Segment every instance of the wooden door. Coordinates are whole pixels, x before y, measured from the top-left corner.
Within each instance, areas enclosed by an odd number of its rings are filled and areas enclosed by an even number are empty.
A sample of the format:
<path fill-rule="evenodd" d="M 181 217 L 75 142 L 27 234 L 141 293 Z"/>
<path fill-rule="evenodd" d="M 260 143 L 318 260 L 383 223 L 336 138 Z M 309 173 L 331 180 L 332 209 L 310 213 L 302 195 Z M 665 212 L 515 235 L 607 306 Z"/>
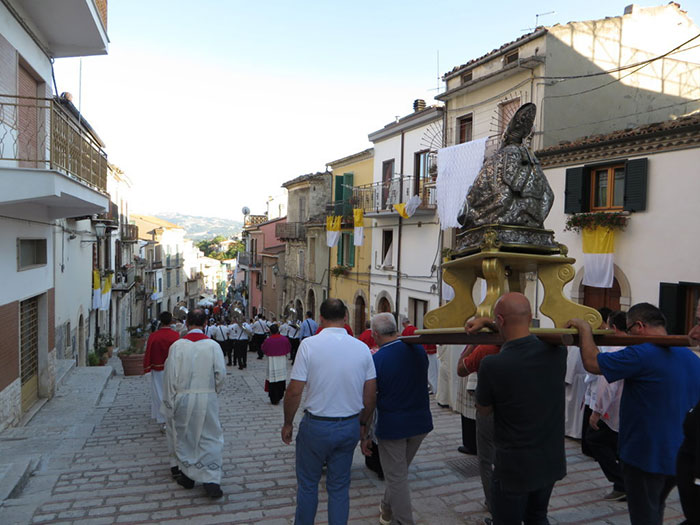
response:
<path fill-rule="evenodd" d="M 584 305 L 597 309 L 604 307 L 607 307 L 615 311 L 620 309 L 620 299 L 621 293 L 619 284 L 617 279 L 613 279 L 613 288 L 600 288 L 584 286 Z"/>

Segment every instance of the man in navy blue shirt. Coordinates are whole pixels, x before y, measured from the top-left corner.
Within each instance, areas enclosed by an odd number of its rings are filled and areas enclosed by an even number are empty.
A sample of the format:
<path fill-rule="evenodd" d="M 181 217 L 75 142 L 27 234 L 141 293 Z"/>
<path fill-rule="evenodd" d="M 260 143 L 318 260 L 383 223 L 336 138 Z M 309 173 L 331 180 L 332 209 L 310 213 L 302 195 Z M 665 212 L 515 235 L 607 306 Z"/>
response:
<path fill-rule="evenodd" d="M 686 414 L 700 399 L 700 359 L 687 347 L 664 347 L 649 343 L 630 346 L 616 352 L 600 353 L 594 342 L 590 326 L 579 318 L 568 323 L 579 330 L 581 354 L 584 367 L 588 372 L 604 375 L 608 382 L 625 380 L 620 409 L 619 456 L 622 464 L 631 524 L 662 524 L 665 500 L 676 483 L 676 458 L 683 439 L 683 420 Z M 658 308 L 648 303 L 639 303 L 627 311 L 627 331 L 629 335 L 652 336 L 667 335 L 665 317 Z"/>
<path fill-rule="evenodd" d="M 391 523 L 414 525 L 408 481 L 408 468 L 422 441 L 433 428 L 431 412 L 429 406 L 429 395 L 427 374 L 429 365 L 427 355 L 422 345 L 408 345 L 399 340 L 396 322 L 392 314 L 382 313 L 374 316 L 371 321 L 373 337 L 380 347 L 373 357 L 377 376 L 377 423 L 375 434 L 377 438 L 380 458 L 386 484 L 385 494 L 380 504 L 380 524 L 387 525 Z M 362 426 L 362 450 L 365 455 L 371 455 L 369 435 Z"/>

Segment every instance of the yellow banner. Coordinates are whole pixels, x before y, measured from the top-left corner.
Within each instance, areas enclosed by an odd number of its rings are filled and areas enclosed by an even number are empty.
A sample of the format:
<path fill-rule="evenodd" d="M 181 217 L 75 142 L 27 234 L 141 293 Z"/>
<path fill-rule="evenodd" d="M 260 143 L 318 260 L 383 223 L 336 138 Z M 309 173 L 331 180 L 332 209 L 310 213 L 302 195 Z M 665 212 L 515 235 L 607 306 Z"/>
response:
<path fill-rule="evenodd" d="M 398 212 L 400 216 L 406 219 L 410 217 L 406 210 L 406 203 L 398 203 L 400 204 L 395 204 L 393 205 L 394 209 Z"/>
<path fill-rule="evenodd" d="M 326 227 L 327 231 L 341 231 L 341 216 L 327 216 L 326 221 Z"/>
<path fill-rule="evenodd" d="M 93 270 L 93 287 L 92 285 L 93 290 L 100 290 L 101 288 L 101 281 L 100 274 L 99 270 Z"/>
<path fill-rule="evenodd" d="M 595 254 L 601 254 L 614 253 L 614 230 L 603 227 L 598 227 L 594 228 L 585 228 L 582 232 L 582 247 L 584 253 Z"/>
<path fill-rule="evenodd" d="M 363 227 L 363 209 L 361 208 L 354 208 L 353 211 L 354 227 Z"/>

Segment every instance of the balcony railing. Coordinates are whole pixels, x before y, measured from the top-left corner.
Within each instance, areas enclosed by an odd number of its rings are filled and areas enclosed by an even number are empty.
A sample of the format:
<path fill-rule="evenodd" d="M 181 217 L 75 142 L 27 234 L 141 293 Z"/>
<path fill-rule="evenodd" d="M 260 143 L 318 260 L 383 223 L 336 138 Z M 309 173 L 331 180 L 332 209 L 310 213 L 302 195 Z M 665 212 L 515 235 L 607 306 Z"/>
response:
<path fill-rule="evenodd" d="M 435 191 L 435 181 L 431 178 L 417 178 L 412 176 L 394 177 L 388 181 L 353 187 L 353 205 L 362 208 L 365 213 L 373 213 L 392 212 L 396 213 L 393 207 L 394 204 L 405 203 L 415 194 L 420 198 L 419 210 L 434 210 L 436 206 Z"/>
<path fill-rule="evenodd" d="M 138 226 L 134 224 L 121 224 L 121 234 L 120 234 L 122 242 L 136 242 L 138 239 Z"/>
<path fill-rule="evenodd" d="M 275 232 L 278 239 L 285 240 L 300 240 L 305 239 L 305 231 L 304 224 L 299 222 L 294 222 L 292 223 L 280 223 L 276 224 Z"/>
<path fill-rule="evenodd" d="M 238 264 L 250 267 L 255 267 L 260 266 L 260 259 L 257 255 L 250 252 L 238 252 Z"/>
<path fill-rule="evenodd" d="M 80 126 L 76 122 L 72 115 L 53 99 L 23 97 L 12 95 L 0 95 L 0 166 L 9 167 L 54 169 L 76 178 L 102 191 L 106 191 L 107 169 L 107 156 L 95 139 Z"/>
<path fill-rule="evenodd" d="M 130 289 L 134 286 L 135 282 L 135 269 L 136 268 L 132 267 L 117 271 L 114 276 L 113 290 L 118 291 L 126 291 Z"/>

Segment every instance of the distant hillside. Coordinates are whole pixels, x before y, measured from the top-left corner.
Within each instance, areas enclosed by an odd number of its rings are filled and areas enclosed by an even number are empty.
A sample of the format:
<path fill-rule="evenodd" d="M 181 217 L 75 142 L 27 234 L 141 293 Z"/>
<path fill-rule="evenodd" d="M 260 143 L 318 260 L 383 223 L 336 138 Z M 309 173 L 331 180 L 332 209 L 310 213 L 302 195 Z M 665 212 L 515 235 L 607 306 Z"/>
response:
<path fill-rule="evenodd" d="M 228 238 L 241 232 L 242 228 L 242 222 L 222 218 L 194 216 L 175 213 L 160 213 L 155 216 L 178 225 L 185 229 L 187 233 L 187 238 L 197 241 L 214 237 L 220 235 Z"/>

